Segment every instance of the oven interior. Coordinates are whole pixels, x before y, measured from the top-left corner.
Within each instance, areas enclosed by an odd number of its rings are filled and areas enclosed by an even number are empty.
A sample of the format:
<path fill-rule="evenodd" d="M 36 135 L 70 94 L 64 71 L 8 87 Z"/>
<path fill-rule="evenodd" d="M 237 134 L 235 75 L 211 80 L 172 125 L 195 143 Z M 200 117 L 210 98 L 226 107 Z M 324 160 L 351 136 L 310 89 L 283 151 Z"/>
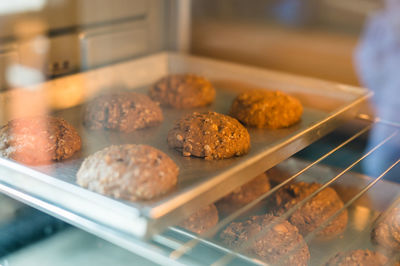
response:
<path fill-rule="evenodd" d="M 261 86 L 266 70 L 288 73 L 298 83 L 321 84 L 316 81 L 308 81 L 307 77 L 327 80 L 326 87 L 342 85 L 357 88 L 367 86 L 360 75 L 356 53 L 361 49 L 370 16 L 383 9 L 386 3 L 377 0 L 359 1 L 293 1 L 257 0 L 250 3 L 233 0 L 210 1 L 160 0 L 116 0 L 112 2 L 88 0 L 39 0 L 0 4 L 0 103 L 2 107 L 0 119 L 2 125 L 15 118 L 45 111 L 63 116 L 74 124 L 80 104 L 106 87 L 110 89 L 131 86 L 145 92 L 161 69 L 166 68 L 175 72 L 191 70 L 215 79 L 234 79 L 235 71 L 247 70 L 250 74 L 237 74 L 251 86 Z M 382 214 L 399 204 L 399 123 L 396 119 L 396 107 L 389 98 L 373 88 L 360 90 L 365 96 L 351 115 L 341 117 L 328 128 L 320 127 L 317 136 L 308 136 L 305 142 L 277 152 L 269 164 L 257 165 L 248 171 L 247 181 L 254 177 L 257 171 L 266 171 L 272 188 L 255 200 L 227 215 L 220 217 L 217 225 L 201 235 L 194 234 L 175 225 L 198 207 L 206 205 L 246 182 L 232 176 L 231 186 L 226 178 L 225 188 L 215 187 L 209 195 L 205 192 L 191 205 L 187 204 L 164 220 L 148 216 L 146 227 L 158 229 L 144 238 L 114 229 L 103 219 L 85 219 L 63 207 L 61 193 L 59 205 L 40 197 L 15 180 L 29 178 L 29 174 L 15 164 L 2 159 L 0 188 L 1 192 L 0 251 L 0 265 L 23 265 L 32 260 L 42 260 L 44 265 L 60 265 L 66 260 L 68 264 L 91 265 L 87 263 L 126 265 L 133 261 L 138 264 L 185 265 L 265 265 L 265 261 L 246 253 L 246 245 L 230 249 L 220 241 L 219 234 L 233 221 L 241 221 L 250 216 L 264 214 L 270 207 L 269 199 L 284 185 L 301 181 L 318 183 L 323 186 L 312 195 L 327 187 L 334 187 L 345 204 L 323 224 L 304 237 L 311 254 L 310 265 L 320 265 L 338 252 L 356 249 L 379 250 L 371 241 L 370 233 Z M 346 209 L 349 217 L 346 229 L 339 237 L 323 242 L 315 240 L 316 234 Z M 318 103 L 317 95 L 326 93 L 322 85 L 312 96 L 305 94 L 301 101 L 322 109 L 327 108 L 334 102 Z M 195 66 L 171 60 L 175 55 L 191 62 Z M 389 264 L 399 261 L 399 254 L 388 254 Z M 283 220 L 304 204 L 306 200 L 283 215 Z M 157 61 L 159 57 L 168 58 L 166 67 Z M 101 136 L 87 134 L 87 138 L 94 137 L 100 144 L 103 140 Z M 125 143 L 127 139 L 113 136 L 117 142 Z M 50 172 L 55 169 L 34 169 L 42 173 Z M 232 86 L 222 82 L 218 83 L 220 88 Z M 327 99 L 337 99 L 333 90 Z M 46 88 L 41 90 L 32 94 L 32 88 Z M 337 98 L 345 98 L 345 89 Z M 124 69 L 135 66 L 133 73 Z M 221 100 L 221 106 L 230 102 Z M 180 113 L 176 112 L 171 117 L 176 118 Z"/>

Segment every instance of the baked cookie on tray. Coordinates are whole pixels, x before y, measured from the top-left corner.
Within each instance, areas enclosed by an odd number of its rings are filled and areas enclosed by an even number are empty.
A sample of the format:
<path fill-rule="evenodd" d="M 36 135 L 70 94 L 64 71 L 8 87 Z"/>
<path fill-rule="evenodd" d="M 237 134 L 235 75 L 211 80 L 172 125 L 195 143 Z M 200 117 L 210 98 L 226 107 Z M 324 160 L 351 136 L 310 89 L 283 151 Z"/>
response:
<path fill-rule="evenodd" d="M 134 201 L 145 200 L 150 200 L 168 192 L 176 185 L 179 172 L 179 168 L 169 156 L 155 148 L 145 145 L 124 144 L 126 145 L 116 145 L 110 146 L 91 155 L 84 160 L 77 174 L 77 183 L 81 186 L 102 194 L 116 198 Z"/>
<path fill-rule="evenodd" d="M 262 173 L 247 183 L 236 189 L 230 193 L 219 200 L 215 203 L 221 216 L 226 216 L 234 212 L 234 211 L 258 198 L 263 194 L 270 190 L 270 183 L 268 178 L 266 174 Z"/>
<path fill-rule="evenodd" d="M 71 157 L 73 154 L 81 149 L 81 139 L 76 129 L 65 120 L 57 117 L 41 116 L 19 118 L 10 121 L 5 125 L 0 128 L 0 156 L 12 159 L 25 164 L 36 165 L 50 163 L 54 161 L 60 161 Z"/>
<path fill-rule="evenodd" d="M 151 88 L 149 92 L 150 97 L 155 101 L 159 102 L 161 105 L 181 109 L 205 106 L 211 104 L 215 98 L 215 90 L 211 83 L 206 78 L 193 74 L 174 74 L 162 78 L 155 83 Z"/>
<path fill-rule="evenodd" d="M 183 156 L 192 156 L 204 158 L 208 160 L 229 158 L 242 155 L 247 154 L 250 148 L 250 136 L 246 128 L 235 119 L 225 115 L 214 112 L 201 113 L 195 112 L 185 116 L 176 122 L 174 126 L 168 133 L 167 141 L 170 147 L 175 149 L 181 151 Z"/>
<path fill-rule="evenodd" d="M 297 227 L 302 235 L 306 235 L 314 230 L 321 225 L 345 205 L 333 188 L 327 187 L 312 198 L 290 215 L 288 219 L 291 223 Z M 287 211 L 321 187 L 321 184 L 313 183 L 297 182 L 299 183 L 289 184 L 284 186 L 276 192 L 273 199 L 275 206 L 275 214 L 278 216 L 282 215 Z M 348 217 L 347 209 L 345 209 L 322 229 L 322 230 L 317 233 L 317 236 L 322 239 L 328 239 L 338 235 L 344 231 L 347 225 Z"/>
<path fill-rule="evenodd" d="M 240 251 L 246 254 L 254 255 L 273 265 L 308 265 L 310 255 L 308 247 L 303 238 L 299 233 L 297 228 L 285 220 L 276 224 L 269 230 L 265 229 L 271 224 L 276 221 L 277 217 L 270 215 L 263 215 L 261 216 L 253 216 L 242 222 L 233 222 L 221 233 L 220 237 L 225 244 L 231 248 L 240 248 L 247 244 L 247 247 Z"/>
<path fill-rule="evenodd" d="M 126 132 L 131 132 L 139 129 L 158 125 L 163 119 L 163 115 L 161 110 L 157 103 L 152 101 L 147 95 L 134 92 L 118 92 L 99 95 L 87 104 L 84 115 L 84 125 L 91 129 L 105 129 Z"/>
<path fill-rule="evenodd" d="M 217 209 L 214 204 L 210 204 L 210 205 L 204 207 L 200 209 L 191 215 L 179 224 L 179 226 L 197 234 L 201 234 L 207 231 L 213 227 L 218 223 L 218 213 Z"/>
<path fill-rule="evenodd" d="M 350 250 L 352 251 L 340 252 L 338 253 L 329 260 L 325 265 L 328 266 L 382 266 L 387 264 L 388 258 L 384 255 L 378 252 L 367 250 Z"/>
<path fill-rule="evenodd" d="M 372 231 L 372 241 L 376 244 L 390 252 L 400 252 L 400 207 L 396 207 L 387 212 L 388 213 L 383 213 L 381 217 L 375 225 Z"/>
<path fill-rule="evenodd" d="M 301 118 L 303 111 L 302 103 L 297 99 L 282 92 L 278 91 L 250 90 L 251 91 L 244 92 L 238 95 L 233 102 L 229 114 L 236 118 L 244 124 L 248 126 L 260 128 L 268 128 L 275 129 L 288 127 L 298 122 Z"/>

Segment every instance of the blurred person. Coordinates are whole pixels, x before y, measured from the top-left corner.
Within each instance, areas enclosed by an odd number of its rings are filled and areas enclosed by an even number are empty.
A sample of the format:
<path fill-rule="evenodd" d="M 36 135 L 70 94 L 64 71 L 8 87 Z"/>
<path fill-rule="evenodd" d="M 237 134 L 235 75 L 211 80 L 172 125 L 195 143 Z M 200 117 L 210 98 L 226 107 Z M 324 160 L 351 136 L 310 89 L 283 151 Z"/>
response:
<path fill-rule="evenodd" d="M 399 75 L 400 64 L 400 0 L 386 0 L 384 8 L 371 16 L 367 21 L 365 29 L 356 51 L 355 58 L 356 67 L 362 83 L 368 88 L 372 90 L 375 94 L 372 101 L 376 116 L 381 119 L 400 124 L 400 115 L 398 111 L 400 108 L 400 74 Z M 373 177 L 379 176 L 386 168 L 400 157 L 400 147 L 399 138 L 395 138 L 395 141 L 391 141 L 387 144 L 377 150 L 363 161 L 363 168 L 365 173 Z M 394 132 L 395 128 L 389 126 L 377 125 L 371 130 L 369 138 L 367 148 L 369 150 L 376 146 L 382 140 Z M 384 179 L 388 179 L 400 182 L 399 171 L 393 171 Z"/>

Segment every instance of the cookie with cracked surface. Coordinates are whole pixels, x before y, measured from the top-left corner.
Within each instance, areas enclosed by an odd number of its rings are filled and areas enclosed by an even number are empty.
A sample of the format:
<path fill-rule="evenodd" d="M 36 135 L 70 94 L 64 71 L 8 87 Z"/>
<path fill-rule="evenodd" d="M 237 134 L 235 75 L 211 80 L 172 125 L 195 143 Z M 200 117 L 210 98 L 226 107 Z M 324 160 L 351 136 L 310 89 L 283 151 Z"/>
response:
<path fill-rule="evenodd" d="M 380 218 L 374 226 L 371 234 L 373 243 L 374 243 L 384 248 L 388 251 L 396 252 L 400 252 L 400 207 L 395 207 L 388 212 L 382 214 Z"/>
<path fill-rule="evenodd" d="M 279 218 L 272 215 L 263 215 L 261 216 L 254 216 L 242 222 L 233 222 L 221 233 L 220 237 L 225 244 L 231 248 L 239 248 L 246 243 L 252 243 L 244 251 L 244 253 L 257 256 L 266 262 L 274 265 L 280 263 L 279 265 L 308 265 L 310 255 L 308 247 L 303 238 L 299 233 L 297 228 L 285 220 L 274 225 L 270 230 L 265 229 L 277 220 L 275 219 Z"/>
<path fill-rule="evenodd" d="M 179 168 L 169 156 L 155 148 L 145 145 L 124 144 L 126 145 L 116 145 L 110 146 L 91 155 L 84 160 L 77 174 L 77 183 L 81 186 L 105 195 L 132 201 L 149 200 L 157 197 L 169 191 L 176 185 L 179 172 Z"/>
<path fill-rule="evenodd" d="M 388 262 L 388 258 L 384 255 L 378 252 L 367 250 L 350 250 L 352 251 L 340 252 L 338 253 L 329 260 L 325 265 L 328 266 L 361 266 L 359 265 L 366 266 L 383 266 Z"/>
<path fill-rule="evenodd" d="M 19 162 L 32 165 L 45 164 L 70 158 L 73 154 L 81 149 L 81 139 L 76 129 L 65 120 L 57 117 L 41 116 L 19 118 L 10 121 L 5 125 L 0 128 L 0 155 L 7 158 L 13 159 Z"/>
<path fill-rule="evenodd" d="M 246 128 L 235 119 L 225 115 L 214 112 L 199 113 L 194 112 L 177 121 L 172 129 L 168 133 L 167 139 L 169 146 L 182 152 L 183 156 L 192 156 L 204 158 L 208 160 L 229 158 L 242 155 L 247 154 L 250 148 L 250 136 Z"/>
<path fill-rule="evenodd" d="M 218 223 L 218 213 L 217 209 L 214 204 L 210 204 L 210 205 L 204 207 L 200 209 L 191 215 L 178 225 L 188 230 L 197 234 L 201 234 L 207 231 L 213 227 Z"/>
<path fill-rule="evenodd" d="M 345 205 L 333 188 L 327 187 L 321 191 L 290 215 L 288 220 L 297 227 L 302 235 L 306 235 L 313 231 L 327 220 L 340 209 Z M 290 184 L 286 185 L 277 191 L 273 199 L 275 206 L 275 214 L 280 216 L 321 187 L 321 184 L 313 183 L 297 182 L 299 183 Z M 322 229 L 316 235 L 321 239 L 327 239 L 336 236 L 344 231 L 347 225 L 348 217 L 347 209 L 345 209 Z"/>
<path fill-rule="evenodd" d="M 163 119 L 163 115 L 161 110 L 157 103 L 152 101 L 147 95 L 134 92 L 119 92 L 117 93 L 111 93 L 98 96 L 92 100 L 87 104 L 84 116 L 84 125 L 91 129 L 104 129 L 125 132 L 131 132 L 143 128 L 154 126 L 160 124 Z"/>
<path fill-rule="evenodd" d="M 298 122 L 301 118 L 303 111 L 302 103 L 297 99 L 282 92 L 277 91 L 252 90 L 239 94 L 234 100 L 230 110 L 230 114 L 246 125 L 259 128 L 268 128 L 275 129 L 288 127 Z"/>
<path fill-rule="evenodd" d="M 264 172 L 263 174 L 259 175 L 247 183 L 237 188 L 233 191 L 219 200 L 215 203 L 221 216 L 226 216 L 232 213 L 236 210 L 245 205 L 251 202 L 259 197 L 263 194 L 270 190 L 270 183 L 267 176 Z"/>
<path fill-rule="evenodd" d="M 193 74 L 174 74 L 162 78 L 155 83 L 150 90 L 149 95 L 153 100 L 158 102 L 162 105 L 180 109 L 205 106 L 211 104 L 215 98 L 215 89 L 209 81 L 203 77 Z"/>

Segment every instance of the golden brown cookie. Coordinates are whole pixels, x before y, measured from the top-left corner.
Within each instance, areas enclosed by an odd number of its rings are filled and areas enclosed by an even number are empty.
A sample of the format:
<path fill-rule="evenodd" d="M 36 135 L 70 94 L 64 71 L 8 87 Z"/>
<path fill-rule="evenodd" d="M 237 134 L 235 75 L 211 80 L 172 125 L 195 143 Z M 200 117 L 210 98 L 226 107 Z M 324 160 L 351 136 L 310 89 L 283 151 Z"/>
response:
<path fill-rule="evenodd" d="M 246 125 L 253 127 L 277 129 L 291 126 L 300 120 L 303 112 L 303 107 L 299 100 L 282 92 L 278 91 L 251 90 L 240 94 L 234 100 L 230 110 L 230 114 Z"/>
<path fill-rule="evenodd" d="M 218 223 L 218 213 L 217 209 L 214 204 L 210 204 L 210 205 L 204 207 L 200 209 L 181 222 L 179 226 L 180 226 L 188 230 L 197 234 L 201 234 L 207 231 L 213 227 Z"/>
<path fill-rule="evenodd" d="M 287 220 L 297 227 L 302 235 L 306 235 L 314 230 L 327 220 L 340 209 L 344 206 L 343 202 L 334 189 L 329 187 L 324 189 L 298 209 Z M 310 183 L 300 182 L 297 183 L 286 185 L 276 192 L 274 199 L 275 206 L 275 214 L 279 216 L 283 214 L 315 191 L 321 187 L 321 185 L 316 183 Z M 347 210 L 344 210 L 329 223 L 322 230 L 317 233 L 317 236 L 323 238 L 331 238 L 343 232 L 347 226 L 348 216 Z"/>
<path fill-rule="evenodd" d="M 233 222 L 222 232 L 220 236 L 223 242 L 230 248 L 239 248 L 246 243 L 250 244 L 250 246 L 242 252 L 252 255 L 256 255 L 268 263 L 275 265 L 307 265 L 310 258 L 308 247 L 303 238 L 299 233 L 297 228 L 285 220 L 277 224 L 267 231 L 266 229 L 277 217 L 270 215 L 264 215 L 262 216 L 253 216 L 243 222 Z"/>
<path fill-rule="evenodd" d="M 216 205 L 221 216 L 225 216 L 230 214 L 239 209 L 243 206 L 251 202 L 270 190 L 270 184 L 267 176 L 264 172 L 263 174 L 259 175 L 252 180 L 240 187 L 239 187 L 233 191 L 216 202 Z"/>
<path fill-rule="evenodd" d="M 199 113 L 195 112 L 184 117 L 176 122 L 173 128 L 169 131 L 167 140 L 170 147 L 178 150 L 182 152 L 183 156 L 192 156 L 204 158 L 208 160 L 229 158 L 235 156 L 240 156 L 249 152 L 250 146 L 250 136 L 246 129 L 234 118 L 221 114 L 213 112 Z"/>
<path fill-rule="evenodd" d="M 353 250 L 345 252 L 339 252 L 326 263 L 326 266 L 381 266 L 385 265 L 388 261 L 387 257 L 380 253 L 368 250 Z"/>
<path fill-rule="evenodd" d="M 157 81 L 154 86 L 150 90 L 149 95 L 153 100 L 158 102 L 162 105 L 181 109 L 205 106 L 212 103 L 215 98 L 215 90 L 211 83 L 205 78 L 192 74 L 173 74 L 165 77 Z"/>
<path fill-rule="evenodd" d="M 131 132 L 139 129 L 158 125 L 163 119 L 163 115 L 161 110 L 157 103 L 154 102 L 146 95 L 133 92 L 119 92 L 115 93 L 105 94 L 97 97 L 88 103 L 84 116 L 84 124 L 91 129 L 106 129 L 127 132 Z"/>
<path fill-rule="evenodd" d="M 11 120 L 5 125 L 0 128 L 0 155 L 4 157 L 13 159 L 19 162 L 33 165 L 49 163 L 52 161 L 60 161 L 71 157 L 73 154 L 81 149 L 81 139 L 76 129 L 62 118 L 43 116 L 36 116 Z"/>
<path fill-rule="evenodd" d="M 153 199 L 169 191 L 176 185 L 179 169 L 175 163 L 164 153 L 150 146 L 142 145 L 125 144 L 116 146 L 117 145 L 110 146 L 91 155 L 84 160 L 77 174 L 77 183 L 81 186 L 102 194 L 114 197 L 133 201 Z"/>
<path fill-rule="evenodd" d="M 400 207 L 395 207 L 388 212 L 383 214 L 375 225 L 372 232 L 372 241 L 376 244 L 388 250 L 386 251 L 400 252 Z"/>

